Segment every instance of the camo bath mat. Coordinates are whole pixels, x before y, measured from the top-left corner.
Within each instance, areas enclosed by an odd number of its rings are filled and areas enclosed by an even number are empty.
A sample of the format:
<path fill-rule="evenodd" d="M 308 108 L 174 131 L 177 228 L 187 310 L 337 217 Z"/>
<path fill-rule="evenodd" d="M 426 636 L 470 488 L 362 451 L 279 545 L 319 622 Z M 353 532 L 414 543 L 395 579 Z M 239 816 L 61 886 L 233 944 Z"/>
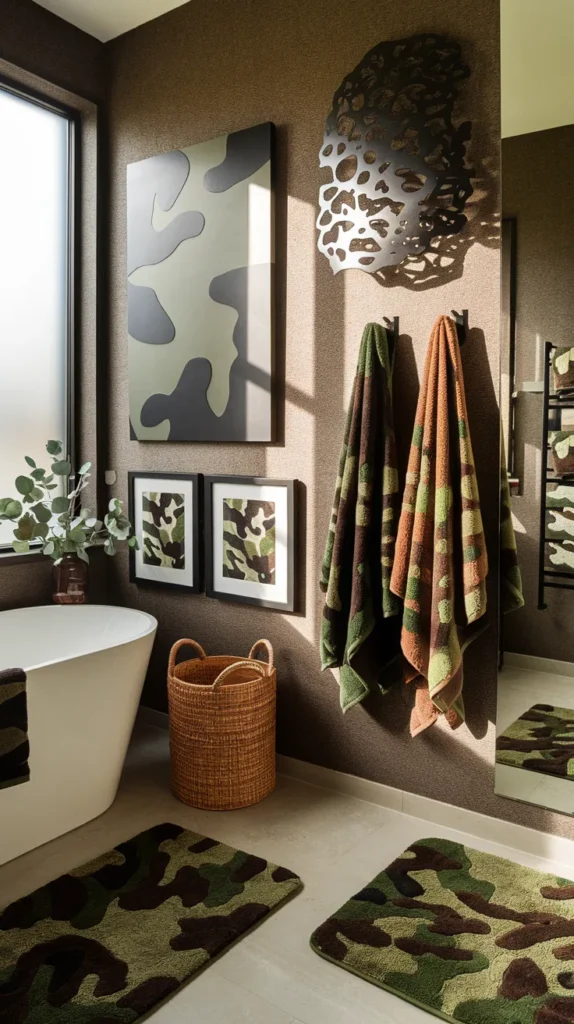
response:
<path fill-rule="evenodd" d="M 496 759 L 498 763 L 574 781 L 574 709 L 563 708 L 545 704 L 536 704 L 508 727 L 496 741 Z"/>
<path fill-rule="evenodd" d="M 319 928 L 312 936 L 311 947 L 321 956 L 442 1019 L 465 1024 L 566 1024 L 574 1021 L 574 883 L 445 840 L 427 839 L 417 842 Z"/>
<path fill-rule="evenodd" d="M 171 824 L 163 824 L 147 831 L 7 907 L 0 915 L 0 1023 L 9 1024 L 128 1024 L 138 1020 L 302 886 L 300 879 L 288 870 Z"/>

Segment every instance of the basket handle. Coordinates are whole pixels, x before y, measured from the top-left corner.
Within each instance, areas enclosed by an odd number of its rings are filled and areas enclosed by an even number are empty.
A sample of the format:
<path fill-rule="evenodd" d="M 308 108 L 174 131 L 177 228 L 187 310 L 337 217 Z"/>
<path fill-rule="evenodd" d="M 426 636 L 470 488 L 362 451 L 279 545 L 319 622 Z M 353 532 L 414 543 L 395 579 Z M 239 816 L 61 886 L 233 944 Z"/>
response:
<path fill-rule="evenodd" d="M 259 648 L 262 648 L 267 651 L 269 672 L 272 672 L 274 667 L 274 652 L 271 643 L 266 639 L 261 639 L 254 644 L 248 656 L 249 658 L 254 660 L 256 653 Z"/>
<path fill-rule="evenodd" d="M 199 643 L 190 639 L 181 639 L 172 646 L 169 657 L 168 668 L 168 675 L 172 675 L 175 667 L 176 655 L 183 646 L 190 646 L 195 649 L 201 661 L 207 657 L 206 653 Z"/>
<path fill-rule="evenodd" d="M 240 661 L 226 667 L 217 677 L 211 687 L 212 691 L 216 691 L 224 680 L 228 677 L 235 671 L 240 668 L 249 668 L 253 670 L 262 677 L 267 676 L 267 666 L 254 661 Z"/>

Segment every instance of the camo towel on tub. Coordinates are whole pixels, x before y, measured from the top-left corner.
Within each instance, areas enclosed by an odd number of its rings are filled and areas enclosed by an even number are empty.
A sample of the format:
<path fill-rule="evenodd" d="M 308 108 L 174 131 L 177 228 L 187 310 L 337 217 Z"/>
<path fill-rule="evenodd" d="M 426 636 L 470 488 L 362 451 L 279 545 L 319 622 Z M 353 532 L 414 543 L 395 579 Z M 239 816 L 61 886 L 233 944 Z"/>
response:
<path fill-rule="evenodd" d="M 417 685 L 416 701 L 411 720 L 411 735 L 418 735 L 444 714 L 453 729 L 464 721 L 462 651 L 484 627 L 480 621 L 486 612 L 486 578 L 488 566 L 456 325 L 450 318 L 441 315 L 435 323 L 429 345 L 416 415 L 390 589 L 405 600 L 401 643 L 406 662 L 406 680 Z"/>
<path fill-rule="evenodd" d="M 0 672 L 0 790 L 28 781 L 30 776 L 28 761 L 29 753 L 26 682 L 26 673 L 21 669 L 7 669 Z"/>

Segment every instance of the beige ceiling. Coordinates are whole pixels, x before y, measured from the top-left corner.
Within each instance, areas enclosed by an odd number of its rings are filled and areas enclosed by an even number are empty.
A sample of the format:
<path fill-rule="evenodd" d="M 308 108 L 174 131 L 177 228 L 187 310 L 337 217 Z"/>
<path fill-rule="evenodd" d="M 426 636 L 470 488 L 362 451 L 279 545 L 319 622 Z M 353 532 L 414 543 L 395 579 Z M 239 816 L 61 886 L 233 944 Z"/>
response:
<path fill-rule="evenodd" d="M 574 123 L 574 0 L 501 0 L 502 28 L 502 136 L 513 136 Z"/>
<path fill-rule="evenodd" d="M 39 4 L 92 35 L 103 41 L 107 41 L 158 16 L 184 4 L 188 0 L 34 0 Z"/>

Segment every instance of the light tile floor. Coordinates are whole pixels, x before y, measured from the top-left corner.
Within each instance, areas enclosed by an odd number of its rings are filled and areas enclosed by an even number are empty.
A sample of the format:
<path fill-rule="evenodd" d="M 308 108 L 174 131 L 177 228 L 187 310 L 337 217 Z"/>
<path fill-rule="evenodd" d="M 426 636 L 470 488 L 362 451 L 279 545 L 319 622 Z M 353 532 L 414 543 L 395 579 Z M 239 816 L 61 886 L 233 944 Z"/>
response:
<path fill-rule="evenodd" d="M 503 669 L 499 675 L 498 688 L 497 735 L 502 733 L 527 710 L 535 704 L 541 703 L 574 709 L 574 678 L 553 672 L 545 672 L 512 666 Z M 496 793 L 501 796 L 517 799 L 569 814 L 574 814 L 574 780 L 547 776 L 528 770 L 497 764 L 495 782 Z"/>
<path fill-rule="evenodd" d="M 85 862 L 149 826 L 168 820 L 267 858 L 297 872 L 303 878 L 304 890 L 181 990 L 149 1018 L 156 1024 L 423 1024 L 433 1019 L 430 1015 L 322 960 L 309 949 L 309 937 L 316 927 L 414 841 L 434 835 L 460 841 L 490 853 L 508 856 L 526 865 L 568 876 L 566 867 L 455 831 L 458 812 L 452 807 L 452 828 L 439 826 L 335 792 L 280 777 L 275 793 L 260 805 L 239 812 L 215 813 L 193 810 L 178 802 L 169 792 L 167 733 L 154 727 L 137 726 L 118 795 L 113 807 L 98 819 L 0 868 L 0 907 L 67 871 Z"/>

